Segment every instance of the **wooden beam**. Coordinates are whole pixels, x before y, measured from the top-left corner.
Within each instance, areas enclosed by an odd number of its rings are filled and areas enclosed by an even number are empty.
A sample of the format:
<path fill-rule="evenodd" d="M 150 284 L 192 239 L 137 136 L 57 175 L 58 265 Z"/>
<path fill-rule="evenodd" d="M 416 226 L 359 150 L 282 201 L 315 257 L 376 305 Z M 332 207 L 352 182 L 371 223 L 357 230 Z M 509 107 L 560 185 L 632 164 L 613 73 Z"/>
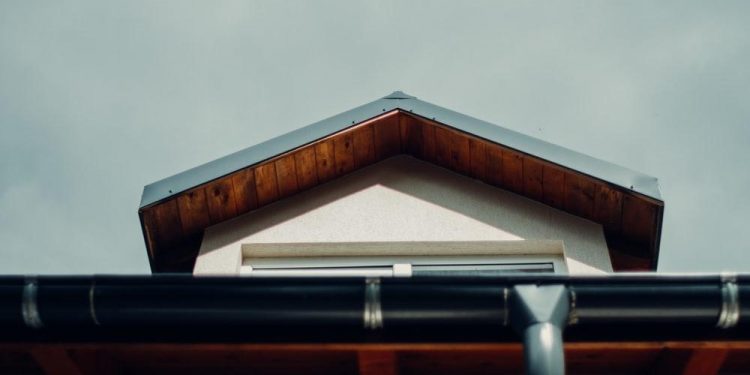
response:
<path fill-rule="evenodd" d="M 31 350 L 31 355 L 46 375 L 83 375 L 83 373 L 76 363 L 72 359 L 66 349 L 55 347 L 38 347 Z"/>
<path fill-rule="evenodd" d="M 358 367 L 360 375 L 394 375 L 398 374 L 398 370 L 397 357 L 395 351 L 371 351 L 358 351 Z"/>
<path fill-rule="evenodd" d="M 720 370 L 728 354 L 728 349 L 695 349 L 692 352 L 682 372 L 683 375 L 704 375 L 717 374 Z"/>
<path fill-rule="evenodd" d="M 706 348 L 700 347 L 692 349 L 686 348 L 667 348 L 661 350 L 655 362 L 649 369 L 649 373 L 656 374 L 710 375 L 711 374 L 717 374 L 720 370 L 729 352 L 728 348 Z"/>

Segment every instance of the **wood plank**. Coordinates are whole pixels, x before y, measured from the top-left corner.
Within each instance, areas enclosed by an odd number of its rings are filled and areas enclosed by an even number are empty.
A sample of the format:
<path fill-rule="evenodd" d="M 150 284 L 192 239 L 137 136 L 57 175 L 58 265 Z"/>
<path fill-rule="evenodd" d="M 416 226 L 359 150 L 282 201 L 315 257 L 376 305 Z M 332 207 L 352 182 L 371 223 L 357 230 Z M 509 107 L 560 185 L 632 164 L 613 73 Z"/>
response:
<path fill-rule="evenodd" d="M 485 180 L 487 173 L 487 156 L 486 141 L 473 138 L 469 138 L 470 152 L 470 161 L 471 177 L 481 180 Z"/>
<path fill-rule="evenodd" d="M 280 198 L 287 197 L 294 194 L 299 190 L 298 186 L 294 155 L 289 154 L 278 159 L 274 162 L 276 171 L 279 194 Z"/>
<path fill-rule="evenodd" d="M 271 163 L 262 164 L 255 168 L 255 173 L 256 189 L 258 197 L 258 202 L 259 206 L 263 206 L 279 199 L 279 194 L 277 178 L 275 164 L 271 162 Z"/>
<path fill-rule="evenodd" d="M 432 123 L 425 120 L 420 120 L 421 128 L 422 146 L 421 155 L 423 160 L 431 162 L 436 164 L 436 146 L 435 129 L 438 127 Z"/>
<path fill-rule="evenodd" d="M 402 136 L 405 137 L 402 141 L 404 144 L 404 153 L 411 155 L 417 158 L 423 158 L 423 136 L 422 138 L 423 128 L 425 125 L 423 120 L 409 115 L 402 115 L 401 120 Z"/>
<path fill-rule="evenodd" d="M 181 194 L 177 198 L 177 202 L 183 233 L 187 235 L 199 233 L 211 224 L 205 192 L 204 188 L 198 188 Z"/>
<path fill-rule="evenodd" d="M 439 126 L 435 126 L 435 146 L 436 144 L 435 163 L 438 165 L 443 167 L 450 168 L 451 166 L 451 145 L 450 134 L 448 130 L 444 128 Z"/>
<path fill-rule="evenodd" d="M 396 155 L 400 153 L 400 134 L 399 125 L 401 116 L 406 116 L 399 113 L 396 113 L 382 118 L 375 121 L 373 125 L 375 150 L 377 159 L 380 160 Z"/>
<path fill-rule="evenodd" d="M 237 214 L 242 214 L 258 208 L 258 203 L 254 169 L 247 168 L 237 172 L 232 175 L 232 182 L 237 210 Z"/>
<path fill-rule="evenodd" d="M 499 187 L 503 187 L 503 171 L 502 167 L 503 163 L 502 150 L 501 146 L 494 144 L 487 144 L 486 148 L 487 158 L 487 175 L 486 179 L 489 184 Z"/>
<path fill-rule="evenodd" d="M 76 363 L 71 358 L 65 349 L 57 347 L 39 347 L 31 350 L 31 354 L 35 361 L 44 372 L 46 375 L 83 375 L 83 373 Z"/>
<path fill-rule="evenodd" d="M 527 197 L 541 202 L 543 198 L 543 170 L 544 166 L 540 161 L 529 156 L 524 157 L 522 162 L 524 182 L 524 192 Z"/>
<path fill-rule="evenodd" d="M 398 374 L 397 354 L 393 351 L 360 351 L 357 353 L 358 361 L 359 375 L 393 375 Z"/>
<path fill-rule="evenodd" d="M 568 172 L 565 176 L 565 210 L 576 215 L 589 219 L 593 218 L 594 206 L 594 183 L 588 178 L 573 172 Z"/>
<path fill-rule="evenodd" d="M 412 116 L 399 116 L 399 129 L 400 147 L 401 153 L 409 154 L 408 141 L 411 131 Z"/>
<path fill-rule="evenodd" d="M 218 223 L 232 218 L 237 216 L 237 209 L 234 197 L 234 187 L 230 177 L 226 177 L 210 183 L 205 187 L 205 193 L 208 205 L 208 210 L 211 223 Z"/>
<path fill-rule="evenodd" d="M 335 156 L 334 147 L 334 143 L 332 139 L 328 139 L 315 144 L 315 149 L 316 167 L 319 183 L 327 182 L 336 176 Z"/>
<path fill-rule="evenodd" d="M 728 349 L 694 349 L 682 373 L 684 375 L 707 375 L 718 374 L 728 354 Z"/>
<path fill-rule="evenodd" d="M 173 243 L 183 237 L 182 228 L 177 201 L 173 199 L 157 205 L 152 208 L 154 216 L 156 237 L 160 246 Z"/>
<path fill-rule="evenodd" d="M 547 164 L 543 165 L 543 202 L 553 207 L 564 209 L 565 199 L 565 173 L 563 169 L 559 167 Z"/>
<path fill-rule="evenodd" d="M 344 132 L 333 137 L 334 145 L 334 151 L 336 170 L 336 175 L 339 176 L 345 174 L 354 170 L 353 136 L 351 132 Z"/>
<path fill-rule="evenodd" d="M 594 209 L 593 220 L 603 225 L 605 232 L 609 235 L 618 235 L 621 230 L 622 208 L 622 193 L 618 190 L 602 183 L 595 183 L 594 194 Z"/>
<path fill-rule="evenodd" d="M 298 186 L 300 190 L 305 190 L 317 185 L 318 183 L 318 179 L 315 147 L 311 146 L 312 147 L 307 147 L 300 150 L 296 153 L 294 155 Z"/>
<path fill-rule="evenodd" d="M 457 172 L 466 175 L 470 175 L 471 171 L 471 166 L 470 162 L 471 158 L 470 143 L 468 137 L 462 133 L 451 131 L 450 134 L 450 157 L 451 155 L 450 164 L 452 169 Z"/>
<path fill-rule="evenodd" d="M 627 247 L 621 247 L 619 243 L 608 239 L 609 254 L 614 272 L 640 272 L 653 271 L 652 266 L 652 259 L 649 257 L 640 257 L 632 255 L 627 251 Z"/>
<path fill-rule="evenodd" d="M 632 195 L 624 195 L 622 203 L 622 236 L 627 240 L 636 244 L 646 246 L 650 246 L 655 228 L 656 214 L 656 206 L 649 203 Z"/>
<path fill-rule="evenodd" d="M 376 159 L 374 140 L 373 125 L 366 125 L 353 130 L 353 142 L 354 162 L 355 168 L 360 168 L 372 164 Z"/>
<path fill-rule="evenodd" d="M 523 156 L 518 152 L 508 149 L 502 149 L 502 174 L 503 184 L 505 188 L 511 191 L 522 194 L 524 189 L 523 168 Z"/>
<path fill-rule="evenodd" d="M 117 374 L 121 374 L 120 368 L 122 364 L 117 362 L 112 355 L 112 351 L 104 348 L 88 349 L 69 349 L 68 354 L 84 374 L 100 375 Z"/>

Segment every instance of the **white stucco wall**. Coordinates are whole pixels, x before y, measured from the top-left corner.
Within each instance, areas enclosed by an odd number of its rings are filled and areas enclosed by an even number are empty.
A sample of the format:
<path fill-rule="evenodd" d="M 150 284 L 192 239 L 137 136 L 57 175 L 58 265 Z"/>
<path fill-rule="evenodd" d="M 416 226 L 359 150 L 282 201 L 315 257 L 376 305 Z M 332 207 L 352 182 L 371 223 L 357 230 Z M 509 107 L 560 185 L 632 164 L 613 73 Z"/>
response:
<path fill-rule="evenodd" d="M 221 223 L 207 229 L 194 270 L 194 274 L 237 274 L 242 260 L 241 247 L 242 243 L 317 242 L 444 241 L 499 241 L 533 239 L 563 240 L 565 248 L 567 265 L 570 272 L 576 274 L 612 272 L 611 264 L 601 226 L 539 203 L 407 156 L 400 156 L 384 161 L 298 195 L 275 203 L 227 222 Z"/>

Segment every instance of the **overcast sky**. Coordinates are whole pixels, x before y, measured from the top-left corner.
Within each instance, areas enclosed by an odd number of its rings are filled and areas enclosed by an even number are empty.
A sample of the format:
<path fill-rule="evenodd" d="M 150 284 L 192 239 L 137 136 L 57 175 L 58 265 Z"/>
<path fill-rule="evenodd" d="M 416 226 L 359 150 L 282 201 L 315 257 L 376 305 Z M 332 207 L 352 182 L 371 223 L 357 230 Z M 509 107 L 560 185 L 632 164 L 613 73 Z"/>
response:
<path fill-rule="evenodd" d="M 533 2 L 461 1 L 435 2 L 374 1 L 306 2 L 126 1 L 45 2 L 0 1 L 0 273 L 149 273 L 137 210 L 144 185 L 376 99 L 398 89 L 423 99 L 659 178 L 666 205 L 659 271 L 750 271 L 750 247 L 746 230 L 750 221 L 750 2 L 633 2 Z"/>

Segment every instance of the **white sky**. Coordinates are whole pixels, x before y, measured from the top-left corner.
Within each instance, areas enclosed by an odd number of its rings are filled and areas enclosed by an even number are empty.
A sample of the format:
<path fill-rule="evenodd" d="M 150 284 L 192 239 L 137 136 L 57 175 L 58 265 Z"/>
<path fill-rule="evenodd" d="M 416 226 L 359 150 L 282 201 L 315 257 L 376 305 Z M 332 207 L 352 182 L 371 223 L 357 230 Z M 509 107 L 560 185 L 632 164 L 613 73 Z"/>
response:
<path fill-rule="evenodd" d="M 365 2 L 187 2 L 71 2 L 0 1 L 0 273 L 147 273 L 148 263 L 136 212 L 144 185 L 402 89 L 420 98 L 659 178 L 666 205 L 659 270 L 664 271 L 750 270 L 750 252 L 746 232 L 750 207 L 750 21 L 750 2 L 495 2 L 462 1 L 434 2 L 375 1 Z"/>

